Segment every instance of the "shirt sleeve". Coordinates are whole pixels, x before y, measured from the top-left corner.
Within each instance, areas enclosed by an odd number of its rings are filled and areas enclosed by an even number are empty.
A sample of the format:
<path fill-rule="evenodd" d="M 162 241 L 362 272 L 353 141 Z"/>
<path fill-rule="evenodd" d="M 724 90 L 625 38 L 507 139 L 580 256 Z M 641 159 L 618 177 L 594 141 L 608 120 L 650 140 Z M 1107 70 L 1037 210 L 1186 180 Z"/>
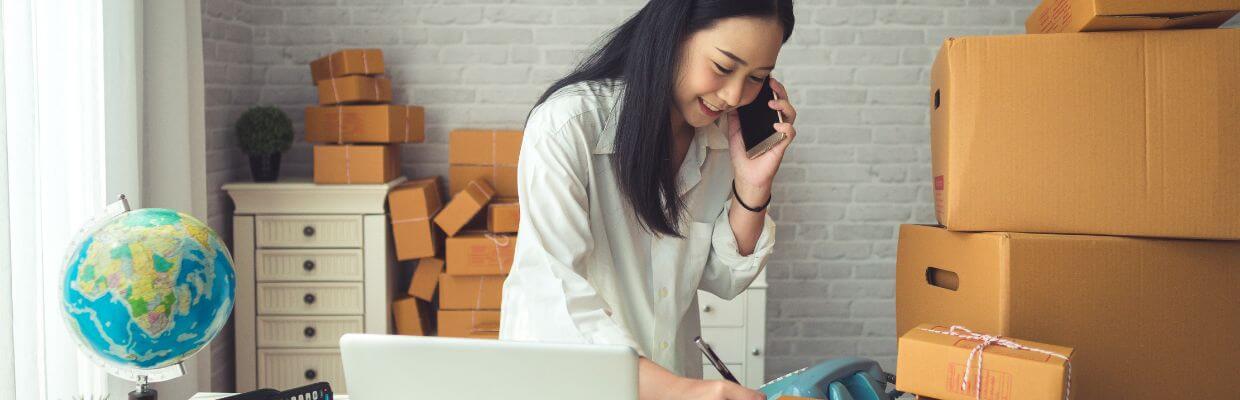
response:
<path fill-rule="evenodd" d="M 500 339 L 548 342 L 625 345 L 644 355 L 643 349 L 620 323 L 611 317 L 611 308 L 587 279 L 589 258 L 595 246 L 590 224 L 588 189 L 591 149 L 580 129 L 596 129 L 574 117 L 559 126 L 548 123 L 551 118 L 536 114 L 551 111 L 541 108 L 532 114 L 525 131 L 518 167 L 518 188 L 521 217 L 518 251 L 512 273 L 505 282 Z"/>
<path fill-rule="evenodd" d="M 747 256 L 741 256 L 729 218 L 729 213 L 732 203 L 730 197 L 726 202 L 721 213 L 714 222 L 711 251 L 700 282 L 700 289 L 711 293 L 723 299 L 731 299 L 743 292 L 753 281 L 764 267 L 773 250 L 775 239 L 775 223 L 768 213 L 765 218 L 762 230 L 752 253 Z"/>

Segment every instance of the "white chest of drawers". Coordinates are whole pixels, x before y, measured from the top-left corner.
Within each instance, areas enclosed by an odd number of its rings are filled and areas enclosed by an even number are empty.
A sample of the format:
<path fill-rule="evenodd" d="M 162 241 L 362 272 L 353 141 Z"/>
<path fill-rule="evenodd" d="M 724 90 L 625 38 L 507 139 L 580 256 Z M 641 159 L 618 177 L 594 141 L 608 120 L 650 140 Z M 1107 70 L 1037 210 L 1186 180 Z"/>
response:
<path fill-rule="evenodd" d="M 395 263 L 391 255 L 384 203 L 389 189 L 405 180 L 401 178 L 383 185 L 317 185 L 307 182 L 235 183 L 222 186 L 234 200 L 233 253 L 238 280 L 234 313 L 237 392 L 267 387 L 285 389 L 327 380 L 338 394 L 346 392 L 338 346 L 339 336 L 350 332 L 390 333 L 390 302 L 395 293 Z"/>
<path fill-rule="evenodd" d="M 764 272 L 760 274 L 746 291 L 729 301 L 725 301 L 711 294 L 700 291 L 698 299 L 703 339 L 708 343 L 737 379 L 746 387 L 756 388 L 765 383 L 764 369 L 765 365 L 765 321 L 767 285 Z M 721 379 L 719 373 L 703 358 L 703 378 L 708 379 Z"/>

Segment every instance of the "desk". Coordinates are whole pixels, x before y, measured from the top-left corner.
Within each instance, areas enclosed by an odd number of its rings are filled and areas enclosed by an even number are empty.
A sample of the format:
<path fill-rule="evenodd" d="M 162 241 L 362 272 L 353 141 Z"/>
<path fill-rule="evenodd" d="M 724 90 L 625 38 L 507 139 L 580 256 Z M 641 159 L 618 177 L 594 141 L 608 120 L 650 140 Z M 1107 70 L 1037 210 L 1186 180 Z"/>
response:
<path fill-rule="evenodd" d="M 189 400 L 214 400 L 223 398 L 229 396 L 236 394 L 234 393 L 213 393 L 206 392 L 202 393 L 199 393 L 190 398 Z M 348 400 L 348 395 L 341 395 L 339 396 L 332 396 L 335 398 L 332 400 Z"/>

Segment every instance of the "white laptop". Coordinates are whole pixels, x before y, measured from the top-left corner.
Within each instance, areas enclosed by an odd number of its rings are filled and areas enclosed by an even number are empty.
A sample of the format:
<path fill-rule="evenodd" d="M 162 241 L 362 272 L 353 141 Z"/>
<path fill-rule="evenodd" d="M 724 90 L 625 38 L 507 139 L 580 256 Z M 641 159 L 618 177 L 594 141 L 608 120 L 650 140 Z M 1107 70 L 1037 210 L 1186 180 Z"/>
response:
<path fill-rule="evenodd" d="M 346 383 L 350 400 L 442 399 L 585 400 L 637 400 L 637 355 L 632 349 L 622 346 L 574 345 L 430 337 L 362 334 L 345 334 L 340 341 Z"/>

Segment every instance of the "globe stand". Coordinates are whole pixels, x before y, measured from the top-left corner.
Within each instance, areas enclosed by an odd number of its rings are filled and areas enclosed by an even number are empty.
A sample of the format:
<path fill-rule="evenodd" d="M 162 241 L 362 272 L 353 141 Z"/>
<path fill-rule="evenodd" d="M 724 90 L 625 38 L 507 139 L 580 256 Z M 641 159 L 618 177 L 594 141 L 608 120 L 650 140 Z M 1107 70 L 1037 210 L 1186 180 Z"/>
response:
<path fill-rule="evenodd" d="M 128 396 L 128 400 L 157 400 L 158 396 L 156 390 L 150 388 L 148 384 L 148 378 L 145 374 L 138 377 L 137 388 L 129 393 Z"/>

